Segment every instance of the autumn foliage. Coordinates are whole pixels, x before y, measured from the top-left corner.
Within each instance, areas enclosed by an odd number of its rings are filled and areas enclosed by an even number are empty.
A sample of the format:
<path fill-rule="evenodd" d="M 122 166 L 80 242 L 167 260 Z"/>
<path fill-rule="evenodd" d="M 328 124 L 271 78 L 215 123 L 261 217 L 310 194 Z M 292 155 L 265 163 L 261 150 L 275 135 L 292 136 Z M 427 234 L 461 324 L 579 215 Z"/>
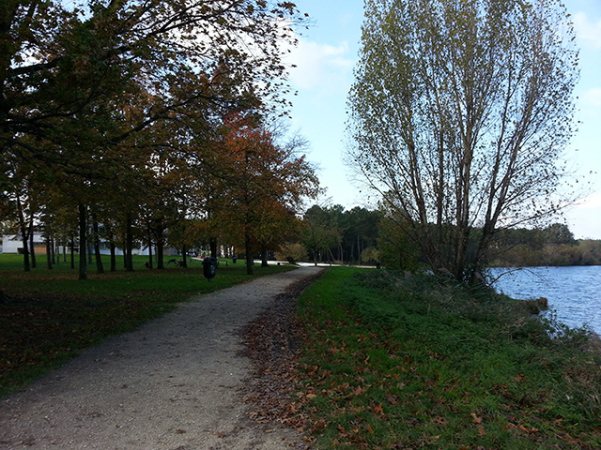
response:
<path fill-rule="evenodd" d="M 210 220 L 230 242 L 236 244 L 247 255 L 262 254 L 264 262 L 268 251 L 276 251 L 278 246 L 294 235 L 303 198 L 314 196 L 317 190 L 318 182 L 312 167 L 303 156 L 297 156 L 292 149 L 287 150 L 276 143 L 273 136 L 263 124 L 250 115 L 235 114 L 227 116 L 219 130 L 219 134 L 213 144 L 215 158 L 213 169 L 204 181 L 209 184 L 215 193 L 210 202 Z M 252 259 L 247 257 L 247 270 L 252 274 Z"/>
<path fill-rule="evenodd" d="M 283 95 L 287 69 L 282 60 L 283 46 L 295 44 L 295 27 L 305 19 L 292 2 L 270 2 L 262 0 L 224 1 L 202 0 L 98 1 L 68 2 L 32 0 L 6 0 L 0 6 L 0 203 L 7 232 L 18 233 L 25 251 L 25 270 L 36 267 L 30 241 L 34 229 L 43 229 L 49 245 L 62 244 L 87 249 L 87 239 L 123 249 L 128 270 L 132 270 L 131 257 L 134 247 L 149 247 L 156 251 L 158 268 L 163 267 L 162 256 L 166 246 L 176 247 L 184 256 L 188 248 L 199 247 L 221 236 L 204 232 L 199 222 L 213 217 L 218 199 L 241 208 L 255 208 L 258 196 L 269 193 L 260 209 L 273 214 L 279 201 L 287 212 L 306 188 L 298 188 L 299 179 L 287 169 L 293 161 L 283 163 L 274 141 L 265 146 L 271 137 L 253 135 L 262 125 L 286 110 L 288 104 Z M 254 199 L 244 207 L 238 198 L 224 199 L 250 187 L 237 186 L 233 174 L 242 170 L 233 147 L 243 148 L 243 139 L 249 139 L 249 153 L 275 153 L 270 165 L 259 166 L 254 156 L 253 182 L 265 184 L 263 193 L 252 187 Z M 252 110 L 255 131 L 224 131 L 234 123 L 232 114 Z M 294 187 L 295 193 L 282 193 L 279 182 L 289 177 L 294 181 L 283 183 L 284 189 Z M 254 229 L 253 238 L 273 247 L 268 240 Z M 87 278 L 85 256 L 80 263 L 80 278 Z M 304 171 L 308 185 L 314 184 L 314 174 Z M 264 174 L 257 178 L 256 170 L 269 170 L 279 176 Z M 91 237 L 88 229 L 96 222 L 99 232 Z M 274 216 L 259 219 L 274 223 Z M 224 237 L 233 236 L 231 229 Z"/>

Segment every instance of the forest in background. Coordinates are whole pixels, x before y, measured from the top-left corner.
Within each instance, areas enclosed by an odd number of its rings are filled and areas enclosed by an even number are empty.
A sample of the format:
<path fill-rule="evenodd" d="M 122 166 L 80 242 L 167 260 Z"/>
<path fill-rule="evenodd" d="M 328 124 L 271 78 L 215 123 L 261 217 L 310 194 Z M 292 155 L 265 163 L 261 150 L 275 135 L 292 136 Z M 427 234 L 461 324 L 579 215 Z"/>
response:
<path fill-rule="evenodd" d="M 342 205 L 323 207 L 315 205 L 306 212 L 303 218 L 303 232 L 301 241 L 286 244 L 278 253 L 279 258 L 301 261 L 308 257 L 310 261 L 355 264 L 378 264 L 390 269 L 416 270 L 425 265 L 425 257 L 420 252 L 418 243 L 413 242 L 402 226 L 402 221 L 395 220 L 394 216 L 378 210 L 370 210 L 358 207 L 346 211 Z M 601 240 L 577 240 L 567 225 L 559 223 L 555 223 L 544 228 L 538 229 L 517 228 L 498 231 L 487 256 L 487 266 L 499 267 L 550 266 L 601 265 Z M 473 252 L 482 231 L 477 228 L 472 228 L 467 250 Z"/>

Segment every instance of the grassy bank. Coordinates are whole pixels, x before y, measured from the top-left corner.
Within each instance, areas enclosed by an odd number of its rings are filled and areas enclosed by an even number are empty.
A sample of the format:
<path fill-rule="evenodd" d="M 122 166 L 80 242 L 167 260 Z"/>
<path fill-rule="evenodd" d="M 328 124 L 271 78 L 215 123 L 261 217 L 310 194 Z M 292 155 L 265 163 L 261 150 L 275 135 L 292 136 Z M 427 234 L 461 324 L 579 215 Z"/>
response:
<path fill-rule="evenodd" d="M 256 276 L 246 276 L 244 261 L 239 261 L 235 266 L 230 262 L 227 268 L 223 261 L 213 281 L 209 283 L 202 275 L 201 261 L 192 261 L 187 269 L 171 265 L 165 270 L 151 270 L 143 268 L 147 257 L 135 258 L 135 271 L 130 273 L 121 271 L 99 275 L 94 273 L 95 268 L 91 266 L 88 280 L 82 281 L 77 280 L 77 271 L 69 268 L 69 264 L 63 263 L 51 270 L 42 267 L 26 273 L 22 268 L 22 256 L 0 254 L 0 288 L 9 299 L 7 303 L 0 303 L 0 396 L 19 388 L 78 354 L 83 349 L 99 342 L 109 336 L 132 330 L 147 321 L 173 309 L 177 303 L 187 300 L 194 296 L 233 286 L 255 277 L 290 269 L 285 266 L 255 267 Z"/>
<path fill-rule="evenodd" d="M 306 429 L 314 436 L 316 448 L 349 448 L 394 449 L 417 448 L 469 449 L 601 448 L 601 375 L 599 354 L 585 350 L 588 346 L 588 332 L 569 330 L 549 320 L 542 321 L 531 316 L 527 305 L 488 292 L 472 291 L 427 276 L 410 278 L 377 270 L 363 271 L 342 268 L 330 270 L 299 299 L 299 313 L 307 329 L 307 341 L 301 366 L 302 390 L 297 394 L 299 413 L 307 415 Z"/>

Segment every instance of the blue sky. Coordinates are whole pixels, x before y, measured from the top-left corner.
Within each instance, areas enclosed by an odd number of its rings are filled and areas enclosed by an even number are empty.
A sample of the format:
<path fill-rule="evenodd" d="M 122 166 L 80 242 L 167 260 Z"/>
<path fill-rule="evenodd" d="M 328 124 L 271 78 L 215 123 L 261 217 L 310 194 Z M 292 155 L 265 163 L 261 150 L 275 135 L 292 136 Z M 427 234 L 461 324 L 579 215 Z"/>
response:
<path fill-rule="evenodd" d="M 344 163 L 344 135 L 346 116 L 346 97 L 353 80 L 353 68 L 357 60 L 360 42 L 360 29 L 363 19 L 363 0 L 297 0 L 296 4 L 303 13 L 307 12 L 314 23 L 309 30 L 305 30 L 299 40 L 299 45 L 290 56 L 289 61 L 299 66 L 291 72 L 290 81 L 292 86 L 299 94 L 293 98 L 292 129 L 301 133 L 310 143 L 309 159 L 318 166 L 321 183 L 327 190 L 327 195 L 318 201 L 327 204 L 340 204 L 349 209 L 355 206 L 374 206 L 374 201 L 369 202 L 368 194 L 357 181 L 353 181 L 354 174 Z M 580 53 L 580 64 L 581 76 L 575 92 L 578 97 L 576 118 L 581 122 L 570 148 L 566 150 L 566 157 L 578 175 L 587 177 L 586 181 L 591 183 L 589 196 L 566 212 L 566 220 L 577 238 L 601 239 L 601 181 L 601 140 L 601 0 L 564 0 L 565 4 L 574 21 Z"/>

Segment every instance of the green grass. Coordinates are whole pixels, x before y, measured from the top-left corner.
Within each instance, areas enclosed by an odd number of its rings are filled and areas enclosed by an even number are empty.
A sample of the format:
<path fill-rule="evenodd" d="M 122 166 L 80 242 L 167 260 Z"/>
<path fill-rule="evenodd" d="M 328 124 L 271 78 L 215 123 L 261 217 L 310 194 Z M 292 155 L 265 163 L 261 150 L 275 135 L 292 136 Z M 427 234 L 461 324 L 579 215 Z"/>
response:
<path fill-rule="evenodd" d="M 306 290 L 299 302 L 299 314 L 308 332 L 301 367 L 302 390 L 296 395 L 301 413 L 308 416 L 307 428 L 312 434 L 316 448 L 353 448 L 388 449 L 394 448 L 491 449 L 601 448 L 601 375 L 599 354 L 587 351 L 589 333 L 585 330 L 570 330 L 550 320 L 540 320 L 531 316 L 527 305 L 490 292 L 469 290 L 428 276 L 416 276 L 407 280 L 403 275 L 374 270 L 364 271 L 341 268 L 332 270 Z M 555 339 L 550 338 L 550 329 L 555 329 Z"/>
<path fill-rule="evenodd" d="M 133 330 L 145 322 L 175 308 L 177 304 L 198 295 L 229 287 L 256 277 L 292 269 L 288 266 L 254 267 L 255 276 L 246 276 L 244 260 L 235 265 L 221 261 L 216 277 L 210 283 L 204 278 L 200 261 L 189 261 L 189 268 L 181 268 L 171 265 L 165 270 L 149 270 L 143 266 L 148 257 L 135 257 L 134 272 L 119 271 L 96 274 L 94 265 L 90 266 L 87 280 L 79 281 L 77 270 L 70 269 L 70 264 L 62 263 L 51 270 L 47 269 L 44 261 L 38 261 L 38 267 L 30 272 L 23 272 L 22 255 L 0 254 L 0 288 L 10 300 L 6 303 L 0 303 L 0 396 L 15 391 L 75 356 L 83 349 L 96 344 L 109 336 Z M 109 267 L 107 259 L 105 269 Z"/>

